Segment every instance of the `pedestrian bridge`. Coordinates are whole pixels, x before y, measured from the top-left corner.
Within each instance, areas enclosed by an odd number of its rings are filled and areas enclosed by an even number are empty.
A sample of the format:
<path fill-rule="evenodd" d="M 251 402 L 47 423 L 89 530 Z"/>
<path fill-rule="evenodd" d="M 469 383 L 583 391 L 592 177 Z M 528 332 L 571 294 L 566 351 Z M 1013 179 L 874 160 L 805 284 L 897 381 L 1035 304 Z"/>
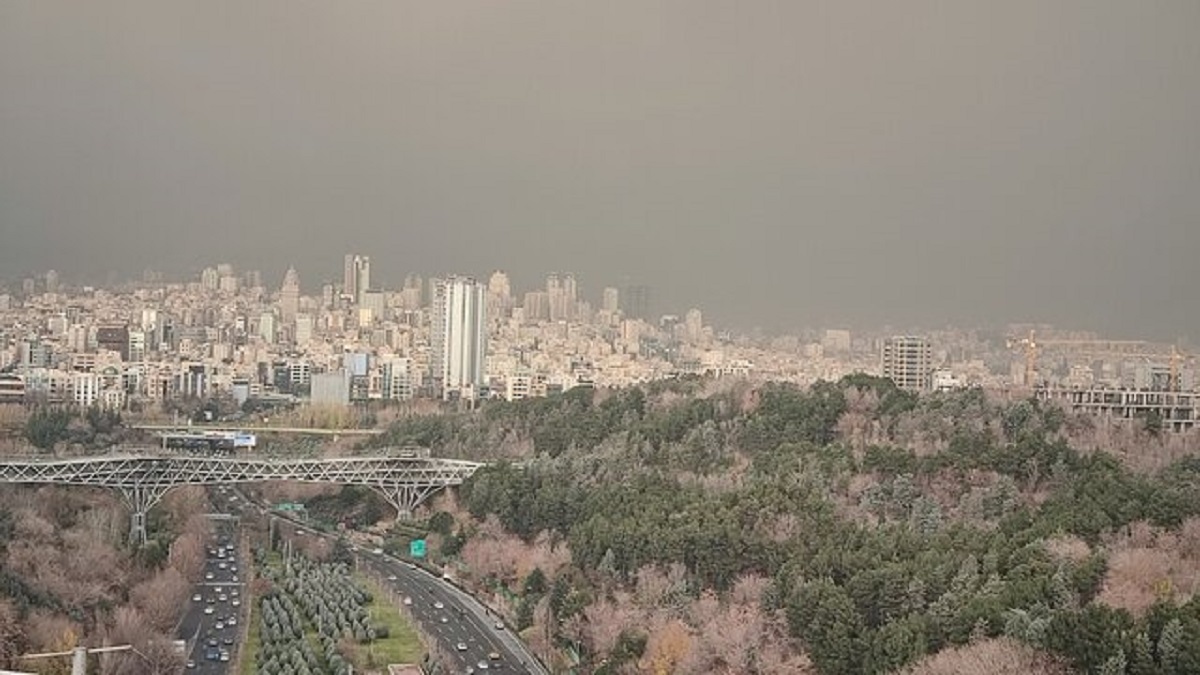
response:
<path fill-rule="evenodd" d="M 208 485 L 283 480 L 307 482 L 324 482 L 365 486 L 376 490 L 397 510 L 398 518 L 409 518 L 417 507 L 437 491 L 450 486 L 460 485 L 480 467 L 482 463 L 420 456 L 405 449 L 397 454 L 382 449 L 376 456 L 317 459 L 261 459 L 226 457 L 206 457 L 152 453 L 123 454 L 65 459 L 0 459 L 0 483 L 49 484 L 105 487 L 118 490 L 131 511 L 131 540 L 142 542 L 146 540 L 145 514 L 172 488 L 185 485 Z"/>

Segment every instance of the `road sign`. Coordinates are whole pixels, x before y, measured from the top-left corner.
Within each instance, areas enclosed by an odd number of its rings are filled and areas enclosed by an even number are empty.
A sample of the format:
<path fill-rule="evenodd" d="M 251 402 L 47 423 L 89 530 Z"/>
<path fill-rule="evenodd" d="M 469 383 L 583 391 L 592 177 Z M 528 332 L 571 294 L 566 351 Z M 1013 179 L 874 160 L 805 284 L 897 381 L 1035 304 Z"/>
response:
<path fill-rule="evenodd" d="M 424 558 L 426 555 L 426 543 L 424 539 L 415 539 L 410 542 L 410 556 L 414 558 Z"/>

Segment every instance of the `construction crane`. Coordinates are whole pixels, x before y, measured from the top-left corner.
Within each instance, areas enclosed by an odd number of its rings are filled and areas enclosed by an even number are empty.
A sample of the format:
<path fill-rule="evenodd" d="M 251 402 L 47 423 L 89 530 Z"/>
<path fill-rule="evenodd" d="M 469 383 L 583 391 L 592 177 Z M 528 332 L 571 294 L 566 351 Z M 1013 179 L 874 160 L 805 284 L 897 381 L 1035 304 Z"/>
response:
<path fill-rule="evenodd" d="M 1075 347 L 1086 353 L 1106 354 L 1152 358 L 1162 358 L 1163 354 L 1150 351 L 1152 345 L 1146 341 L 1128 340 L 1038 339 L 1032 328 L 1026 337 L 1007 339 L 1007 345 L 1010 350 L 1019 347 L 1023 349 L 1025 361 L 1025 386 L 1033 386 L 1035 380 L 1037 361 L 1043 347 L 1054 346 Z M 1170 364 L 1168 390 L 1175 391 L 1180 390 L 1180 369 L 1183 360 L 1193 358 L 1189 355 L 1181 352 L 1172 344 L 1169 359 Z"/>

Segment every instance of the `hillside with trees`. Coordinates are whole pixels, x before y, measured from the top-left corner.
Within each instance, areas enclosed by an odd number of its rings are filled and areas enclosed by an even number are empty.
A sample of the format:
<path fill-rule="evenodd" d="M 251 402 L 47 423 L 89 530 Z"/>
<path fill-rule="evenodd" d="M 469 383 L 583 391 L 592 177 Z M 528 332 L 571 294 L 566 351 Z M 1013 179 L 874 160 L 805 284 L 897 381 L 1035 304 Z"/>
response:
<path fill-rule="evenodd" d="M 169 493 L 162 506 L 151 513 L 151 540 L 137 550 L 128 546 L 128 513 L 114 492 L 79 488 L 0 486 L 0 668 L 65 674 L 71 669 L 68 662 L 17 663 L 17 654 L 67 650 L 77 645 L 133 644 L 143 656 L 115 655 L 104 661 L 103 675 L 131 675 L 172 670 L 182 665 L 171 644 L 182 607 L 186 605 L 191 585 L 202 577 L 210 525 L 203 514 L 210 510 L 202 488 L 180 488 Z"/>
<path fill-rule="evenodd" d="M 442 500 L 429 519 L 434 555 L 489 594 L 556 671 L 576 662 L 582 672 L 711 673 L 1200 673 L 1200 462 L 1177 439 L 1158 438 L 1145 429 L 1121 429 L 1029 400 L 998 400 L 974 390 L 918 397 L 898 390 L 886 380 L 857 376 L 804 389 L 778 384 L 758 388 L 690 378 L 622 391 L 576 390 L 547 399 L 488 404 L 475 413 L 402 419 L 376 444 L 428 444 L 437 454 L 512 458 L 477 472 L 456 497 Z"/>

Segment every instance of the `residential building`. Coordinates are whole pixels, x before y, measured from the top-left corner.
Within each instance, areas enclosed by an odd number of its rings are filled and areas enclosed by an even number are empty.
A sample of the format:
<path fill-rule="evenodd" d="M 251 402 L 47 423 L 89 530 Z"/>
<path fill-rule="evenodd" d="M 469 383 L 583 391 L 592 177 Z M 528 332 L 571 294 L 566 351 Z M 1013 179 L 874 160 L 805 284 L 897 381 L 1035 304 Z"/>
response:
<path fill-rule="evenodd" d="M 928 391 L 931 385 L 930 377 L 933 370 L 932 347 L 926 338 L 914 336 L 895 336 L 885 340 L 882 353 L 882 368 L 883 376 L 890 379 L 901 389 L 915 392 Z"/>
<path fill-rule="evenodd" d="M 434 281 L 432 317 L 430 332 L 433 355 L 432 363 L 434 384 L 439 387 L 443 398 L 456 398 L 473 399 L 480 394 L 484 386 L 485 360 L 487 339 L 485 317 L 485 287 L 473 278 L 452 276 Z"/>

